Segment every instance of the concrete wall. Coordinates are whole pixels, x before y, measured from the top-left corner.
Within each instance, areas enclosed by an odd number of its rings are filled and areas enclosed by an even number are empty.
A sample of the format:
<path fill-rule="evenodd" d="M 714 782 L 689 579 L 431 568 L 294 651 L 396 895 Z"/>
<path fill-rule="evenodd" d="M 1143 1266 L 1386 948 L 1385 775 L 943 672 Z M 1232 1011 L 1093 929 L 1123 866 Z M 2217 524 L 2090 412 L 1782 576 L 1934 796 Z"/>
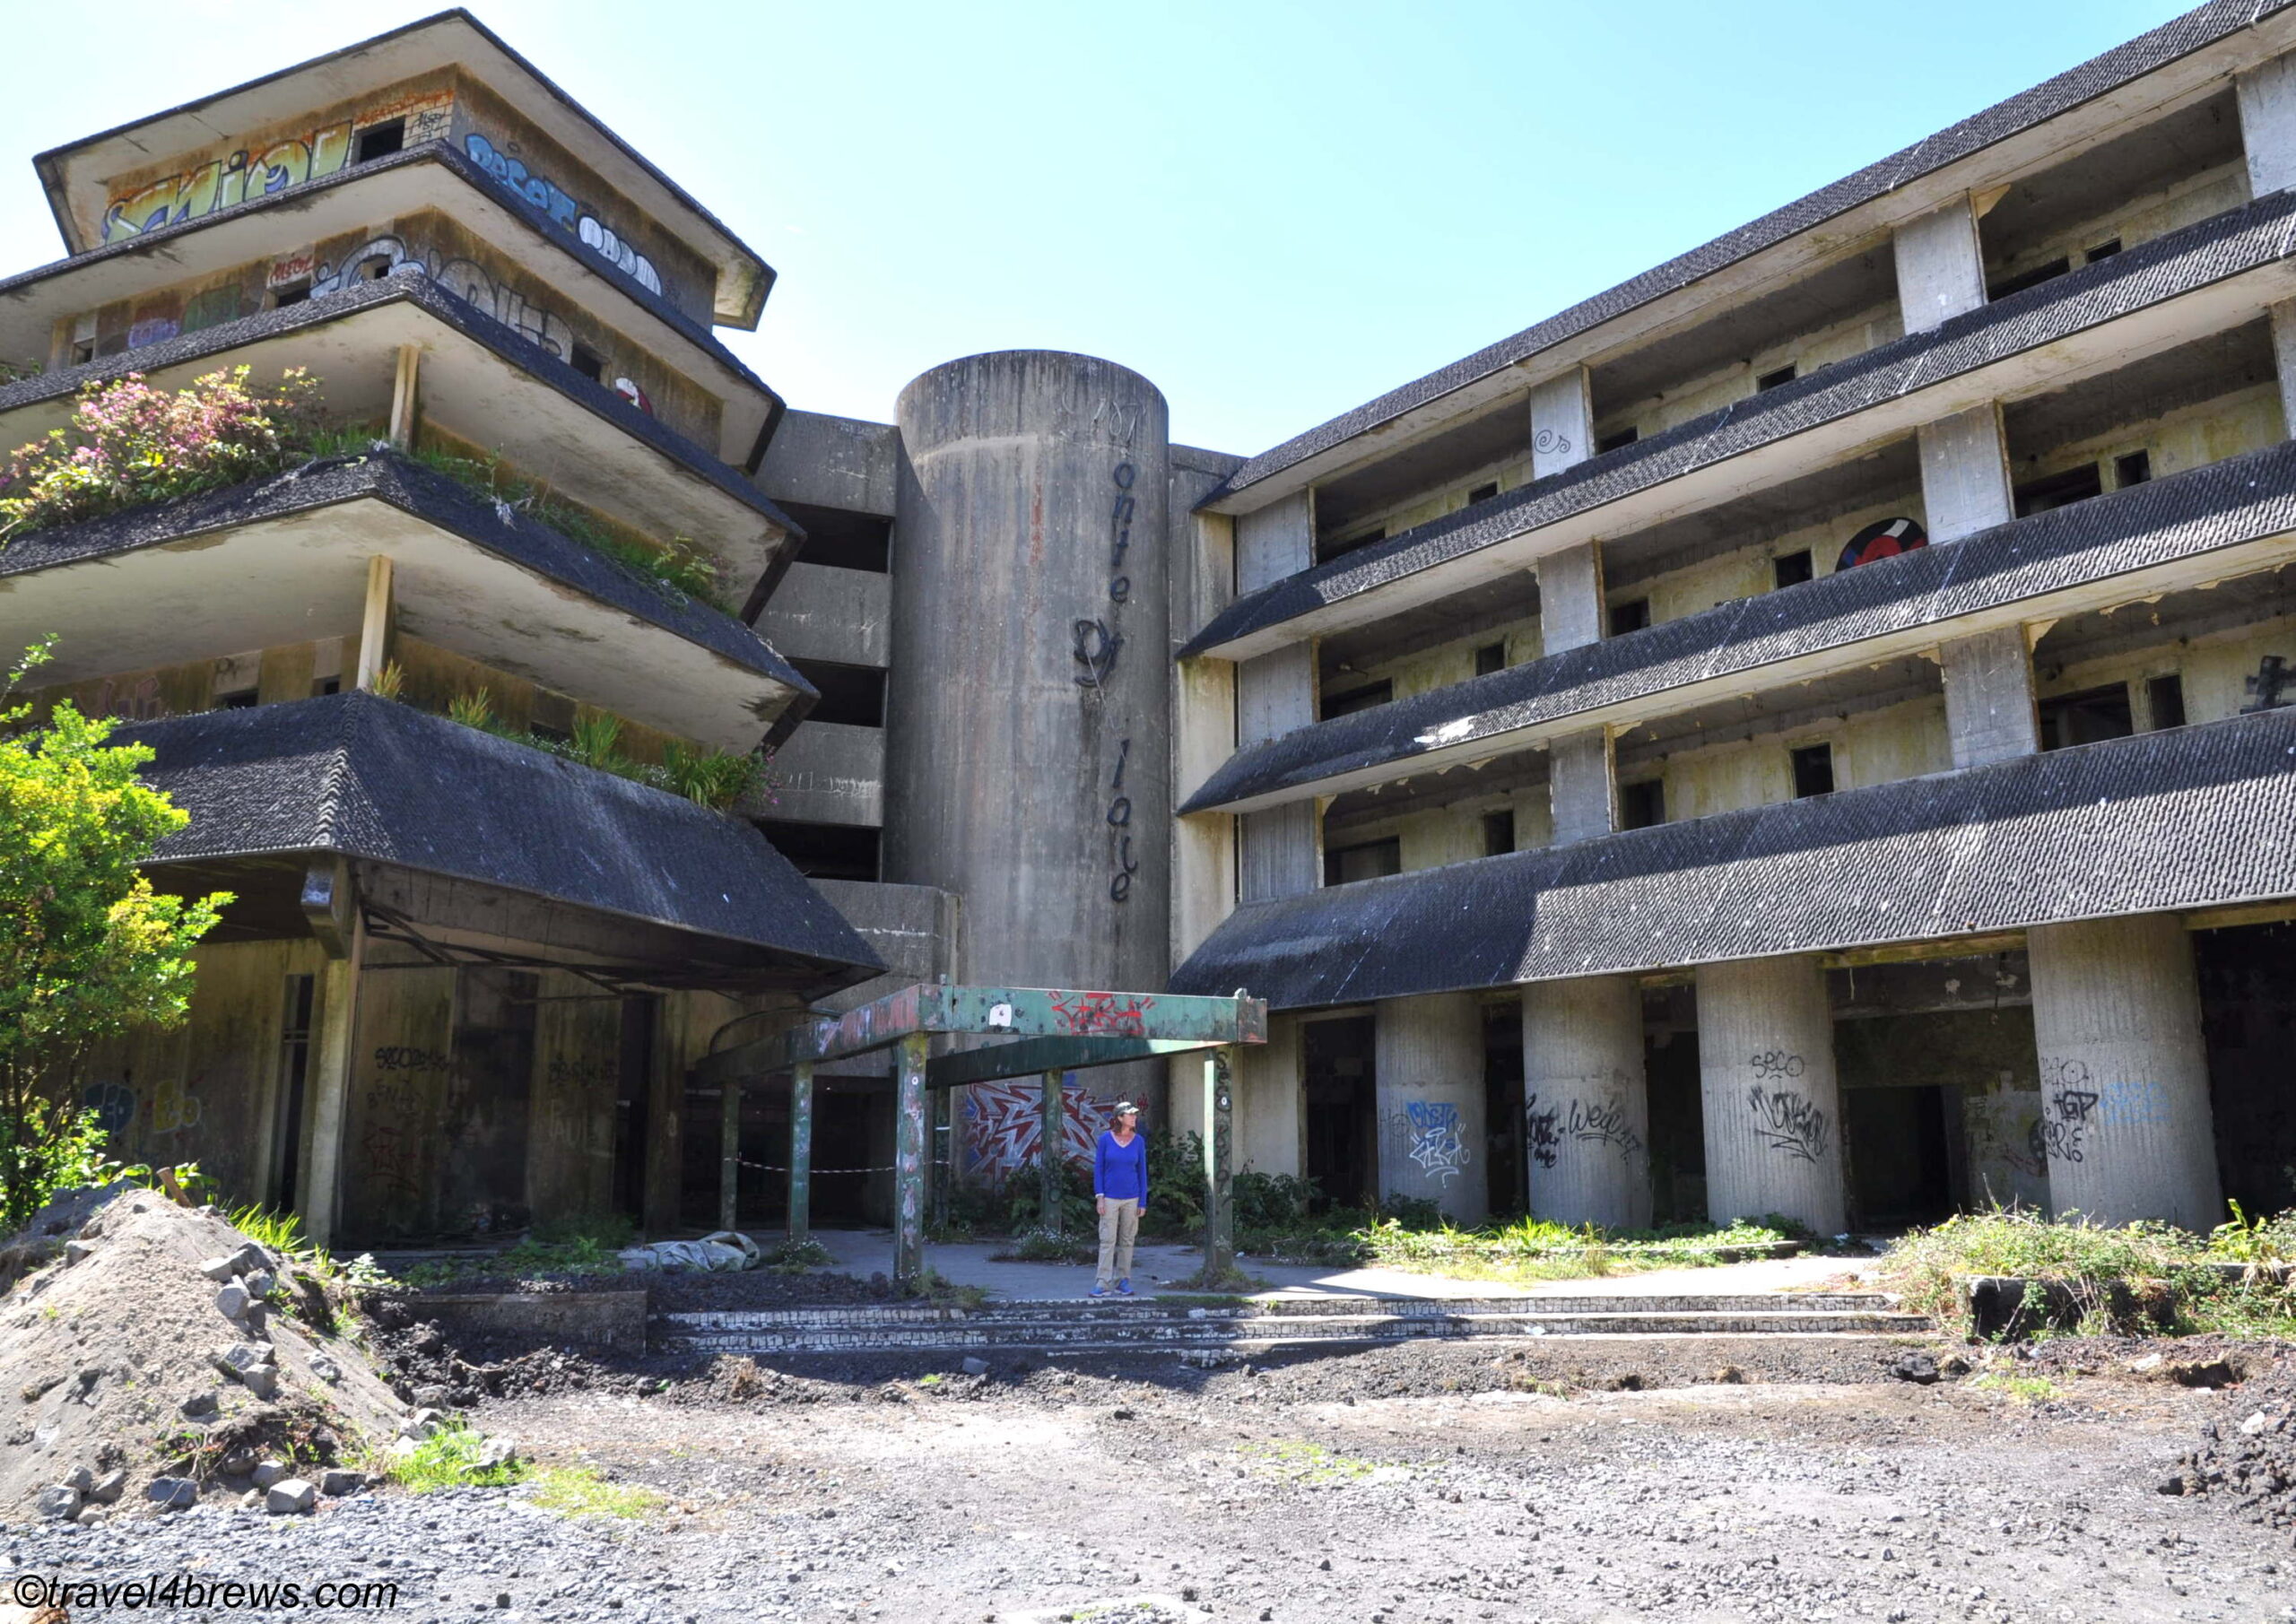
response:
<path fill-rule="evenodd" d="M 789 568 L 754 626 L 760 634 L 784 656 L 883 668 L 890 664 L 891 578 L 889 575 L 798 562 Z"/>
<path fill-rule="evenodd" d="M 876 827 L 884 823 L 886 734 L 883 729 L 841 724 L 810 722 L 801 725 L 775 754 L 769 770 L 773 784 L 770 803 L 754 795 L 744 806 L 744 812 L 795 821 Z"/>
<path fill-rule="evenodd" d="M 886 517 L 895 515 L 900 449 L 895 426 L 792 409 L 784 416 L 755 478 L 760 488 L 777 502 L 795 502 Z"/>

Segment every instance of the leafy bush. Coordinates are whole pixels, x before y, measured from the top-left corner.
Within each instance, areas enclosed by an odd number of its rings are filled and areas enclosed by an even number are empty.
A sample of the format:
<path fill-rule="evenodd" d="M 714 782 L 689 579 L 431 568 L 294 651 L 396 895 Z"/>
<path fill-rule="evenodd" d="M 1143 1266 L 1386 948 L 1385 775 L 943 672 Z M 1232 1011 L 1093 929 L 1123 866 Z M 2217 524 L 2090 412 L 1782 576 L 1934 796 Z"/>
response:
<path fill-rule="evenodd" d="M 0 544 L 16 534 L 82 520 L 281 473 L 304 461 L 319 422 L 316 380 L 300 369 L 289 369 L 268 392 L 248 387 L 248 367 L 203 376 L 175 393 L 152 388 L 139 373 L 83 387 L 69 424 L 15 450 L 0 475 Z"/>
<path fill-rule="evenodd" d="M 1072 1241 L 1096 1234 L 1098 1221 L 1088 1171 L 1081 1161 L 1064 1157 L 1060 1165 L 1064 1233 Z M 1032 1232 L 1042 1233 L 1040 1178 L 1035 1167 L 1016 1169 L 1004 1181 L 1004 1220 L 1007 1232 L 1024 1239 Z"/>
<path fill-rule="evenodd" d="M 668 787 L 695 803 L 720 811 L 732 809 L 759 780 L 762 768 L 755 756 L 718 750 L 691 751 L 674 740 L 665 744 L 663 771 Z"/>
<path fill-rule="evenodd" d="M 1231 1176 L 1231 1204 L 1233 1227 L 1238 1230 L 1288 1230 L 1308 1226 L 1313 1210 L 1322 1195 L 1314 1180 L 1304 1177 L 1248 1170 Z"/>

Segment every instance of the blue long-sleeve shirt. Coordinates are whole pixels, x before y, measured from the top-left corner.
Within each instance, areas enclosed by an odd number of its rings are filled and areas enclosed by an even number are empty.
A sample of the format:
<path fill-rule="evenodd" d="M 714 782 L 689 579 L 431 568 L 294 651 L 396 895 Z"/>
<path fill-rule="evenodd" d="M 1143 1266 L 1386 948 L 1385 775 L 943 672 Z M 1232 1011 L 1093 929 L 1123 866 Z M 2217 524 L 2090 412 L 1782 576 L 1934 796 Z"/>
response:
<path fill-rule="evenodd" d="M 1137 1200 L 1144 1210 L 1148 1196 L 1145 1135 L 1135 1133 L 1129 1145 L 1119 1144 L 1112 1131 L 1104 1130 L 1098 1138 L 1094 1164 L 1094 1193 L 1097 1198 Z"/>

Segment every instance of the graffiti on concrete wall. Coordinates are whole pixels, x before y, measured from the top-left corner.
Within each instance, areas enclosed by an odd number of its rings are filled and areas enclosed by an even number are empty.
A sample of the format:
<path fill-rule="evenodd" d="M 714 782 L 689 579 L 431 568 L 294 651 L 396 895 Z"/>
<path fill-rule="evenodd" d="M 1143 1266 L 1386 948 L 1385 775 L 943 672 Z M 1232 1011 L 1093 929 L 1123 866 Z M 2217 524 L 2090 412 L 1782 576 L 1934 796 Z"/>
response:
<path fill-rule="evenodd" d="M 1155 1002 L 1154 997 L 1104 992 L 1083 992 L 1059 990 L 1049 1000 L 1050 1008 L 1059 1019 L 1062 1032 L 1072 1035 L 1142 1037 L 1146 1035 L 1145 1016 Z"/>
<path fill-rule="evenodd" d="M 1794 1159 L 1814 1163 L 1826 1154 L 1831 1131 L 1828 1117 L 1804 1093 L 1794 1090 L 1764 1087 L 1758 1083 L 1749 1090 L 1749 1102 L 1756 1120 L 1755 1133 L 1761 1142 Z"/>
<path fill-rule="evenodd" d="M 1037 1163 L 1040 1136 L 1041 1081 L 1034 1078 L 971 1084 L 963 1090 L 965 1143 L 974 1169 L 996 1178 Z M 1063 1152 L 1069 1160 L 1090 1159 L 1100 1133 L 1113 1125 L 1109 1105 L 1091 1097 L 1073 1081 L 1063 1086 Z"/>
<path fill-rule="evenodd" d="M 586 248 L 624 272 L 657 295 L 664 291 L 661 278 L 655 265 L 587 207 L 546 177 L 533 174 L 521 161 L 500 151 L 488 137 L 474 132 L 464 138 L 465 152 L 478 166 L 521 194 L 533 205 L 560 225 L 572 231 Z"/>
<path fill-rule="evenodd" d="M 161 694 L 158 677 L 148 675 L 134 679 L 105 679 L 100 682 L 90 709 L 92 715 L 124 720 L 155 720 L 170 714 Z"/>
<path fill-rule="evenodd" d="M 1409 1158 L 1429 1177 L 1444 1185 L 1463 1174 L 1470 1159 L 1457 1105 L 1449 1101 L 1407 1101 L 1399 1124 L 1406 1136 Z"/>
<path fill-rule="evenodd" d="M 330 261 L 312 265 L 310 290 L 314 297 L 396 274 L 422 274 L 487 316 L 564 360 L 572 359 L 575 336 L 563 318 L 531 300 L 506 282 L 499 282 L 468 258 L 441 259 L 433 252 L 412 247 L 396 235 L 379 235 Z"/>
<path fill-rule="evenodd" d="M 2244 679 L 2245 692 L 2254 697 L 2254 702 L 2241 707 L 2241 714 L 2253 714 L 2296 703 L 2290 696 L 2296 688 L 2296 673 L 2291 673 L 2284 656 L 2276 654 L 2262 656 L 2257 674 Z"/>
<path fill-rule="evenodd" d="M 1527 1141 L 1531 1155 L 1538 1166 L 1551 1169 L 1557 1165 L 1561 1142 L 1558 1125 L 1561 1107 L 1553 1104 L 1539 1109 L 1537 1095 L 1532 1095 L 1526 1101 L 1526 1120 Z"/>
<path fill-rule="evenodd" d="M 452 106 L 451 93 L 437 91 L 361 109 L 358 115 L 253 149 L 243 148 L 170 176 L 112 195 L 101 220 L 100 240 L 110 242 L 177 224 L 340 172 L 349 163 L 356 131 L 404 117 L 405 146 L 443 138 L 448 134 Z"/>
<path fill-rule="evenodd" d="M 1570 1105 L 1566 1131 L 1573 1140 L 1615 1148 L 1622 1156 L 1630 1158 L 1644 1150 L 1643 1141 L 1631 1125 L 1622 1104 L 1613 1099 L 1598 1102 L 1574 1100 Z"/>
<path fill-rule="evenodd" d="M 117 1145 L 127 1133 L 135 1116 L 137 1100 L 131 1081 L 124 1077 L 120 1080 L 102 1080 L 88 1084 L 82 1093 L 81 1107 L 94 1115 L 108 1141 Z"/>
<path fill-rule="evenodd" d="M 2041 1131 L 2046 1156 L 2052 1160 L 2078 1163 L 2084 1159 L 2086 1141 L 2100 1096 L 2086 1064 L 2071 1057 L 2042 1057 L 2043 1103 Z"/>
<path fill-rule="evenodd" d="M 387 1194 L 410 1197 L 419 1195 L 424 1151 L 422 1123 L 429 1117 L 428 1097 L 452 1067 L 449 1055 L 417 1046 L 384 1046 L 371 1051 L 372 1076 L 369 1083 L 360 1151 L 364 1166 Z"/>
<path fill-rule="evenodd" d="M 1126 459 L 1110 474 L 1116 491 L 1112 501 L 1108 612 L 1105 618 L 1078 619 L 1073 624 L 1074 656 L 1085 671 L 1074 680 L 1091 691 L 1104 691 L 1125 639 L 1117 624 L 1131 595 L 1131 581 L 1125 566 L 1138 504 L 1132 492 L 1138 474 L 1135 465 Z M 1111 900 L 1121 904 L 1129 899 L 1140 866 L 1132 829 L 1133 803 L 1123 788 L 1132 741 L 1128 734 L 1120 740 L 1118 756 L 1109 786 L 1110 799 L 1106 812 L 1111 871 L 1108 891 Z"/>

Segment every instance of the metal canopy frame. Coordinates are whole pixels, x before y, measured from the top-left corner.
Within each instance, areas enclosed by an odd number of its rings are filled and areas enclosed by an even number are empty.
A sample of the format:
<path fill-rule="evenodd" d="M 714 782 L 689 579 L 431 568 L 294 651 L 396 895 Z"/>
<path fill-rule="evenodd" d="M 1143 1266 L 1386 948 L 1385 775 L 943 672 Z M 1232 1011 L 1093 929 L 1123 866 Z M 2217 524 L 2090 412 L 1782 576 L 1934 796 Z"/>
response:
<path fill-rule="evenodd" d="M 1232 1270 L 1232 1221 L 1230 1210 L 1232 1049 L 1266 1042 L 1268 1012 L 1262 999 L 1101 991 L 957 986 L 944 982 L 913 984 L 839 1016 L 821 1017 L 703 1057 L 691 1071 L 693 1081 L 720 1088 L 724 1125 L 720 1184 L 721 1222 L 733 1229 L 738 1195 L 738 1125 L 742 1088 L 786 1073 L 792 1084 L 788 1232 L 793 1244 L 809 1236 L 813 1073 L 816 1064 L 888 1048 L 896 1049 L 895 1282 L 906 1293 L 922 1289 L 929 1091 L 1032 1074 L 1041 1078 L 1039 1159 L 1043 1222 L 1056 1236 L 1061 1229 L 1059 1165 L 1065 1139 L 1064 1075 L 1070 1071 L 1193 1052 L 1205 1052 L 1206 1280 L 1216 1280 Z M 1007 1040 L 934 1056 L 928 1051 L 935 1037 L 985 1037 Z"/>

